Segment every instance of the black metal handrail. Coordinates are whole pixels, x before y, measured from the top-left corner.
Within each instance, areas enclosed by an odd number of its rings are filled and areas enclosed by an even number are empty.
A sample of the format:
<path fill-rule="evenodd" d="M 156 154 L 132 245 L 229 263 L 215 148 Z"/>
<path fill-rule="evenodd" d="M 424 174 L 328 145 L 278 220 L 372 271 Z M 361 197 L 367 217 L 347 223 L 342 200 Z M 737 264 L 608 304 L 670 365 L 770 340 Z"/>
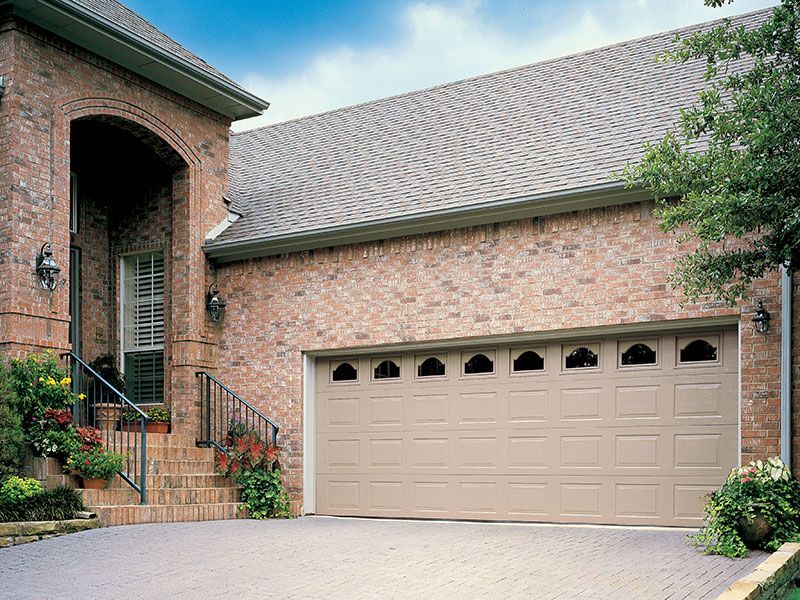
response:
<path fill-rule="evenodd" d="M 205 370 L 195 373 L 200 382 L 201 433 L 198 445 L 216 448 L 226 453 L 236 434 L 238 428 L 257 433 L 261 439 L 269 443 L 276 444 L 279 426 Z"/>
<path fill-rule="evenodd" d="M 147 470 L 147 451 L 146 434 L 148 419 L 147 415 L 121 392 L 113 386 L 98 373 L 72 352 L 61 354 L 61 358 L 67 360 L 72 379 L 72 389 L 80 398 L 73 408 L 74 419 L 79 426 L 91 426 L 99 429 L 106 448 L 124 455 L 125 459 L 122 470 L 117 473 L 139 494 L 141 504 L 146 504 L 147 496 L 146 482 Z M 122 419 L 123 412 L 134 413 L 133 418 Z"/>

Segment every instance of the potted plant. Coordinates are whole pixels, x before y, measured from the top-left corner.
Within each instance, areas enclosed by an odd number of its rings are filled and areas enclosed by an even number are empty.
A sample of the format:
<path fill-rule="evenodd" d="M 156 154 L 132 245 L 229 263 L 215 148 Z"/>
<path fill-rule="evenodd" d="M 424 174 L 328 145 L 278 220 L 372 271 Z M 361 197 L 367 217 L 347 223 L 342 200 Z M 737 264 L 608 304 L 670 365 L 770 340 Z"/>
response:
<path fill-rule="evenodd" d="M 702 547 L 706 553 L 738 557 L 746 556 L 749 549 L 762 549 L 775 551 L 782 543 L 800 538 L 800 481 L 794 478 L 788 468 L 778 456 L 764 461 L 753 461 L 748 465 L 733 469 L 720 489 L 710 494 L 705 509 L 707 516 L 707 524 L 700 533 L 692 537 L 693 543 Z"/>
<path fill-rule="evenodd" d="M 135 433 L 141 432 L 142 415 L 137 411 L 132 409 L 122 410 L 119 417 L 120 423 L 120 431 Z"/>
<path fill-rule="evenodd" d="M 118 453 L 106 450 L 102 447 L 97 446 L 85 451 L 81 450 L 74 453 L 68 461 L 67 467 L 75 471 L 77 475 L 81 477 L 84 489 L 105 489 L 109 481 L 122 469 L 125 457 Z"/>
<path fill-rule="evenodd" d="M 170 423 L 170 413 L 164 406 L 156 405 L 148 409 L 146 413 L 149 419 L 147 426 L 147 433 L 169 433 Z"/>

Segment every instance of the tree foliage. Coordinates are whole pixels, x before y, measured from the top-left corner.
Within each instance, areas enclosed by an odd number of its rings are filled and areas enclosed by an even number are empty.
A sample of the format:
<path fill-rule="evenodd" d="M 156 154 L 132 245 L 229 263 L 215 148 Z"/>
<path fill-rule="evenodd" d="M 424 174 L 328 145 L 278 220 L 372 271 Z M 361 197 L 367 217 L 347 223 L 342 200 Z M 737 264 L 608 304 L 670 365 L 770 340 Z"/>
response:
<path fill-rule="evenodd" d="M 735 26 L 726 19 L 723 24 L 693 33 L 683 38 L 676 36 L 674 48 L 661 51 L 657 61 L 681 63 L 697 60 L 706 61 L 705 85 L 694 105 L 681 110 L 677 124 L 659 142 L 646 145 L 643 160 L 627 166 L 623 174 L 627 185 L 642 185 L 651 189 L 659 202 L 662 230 L 678 234 L 678 242 L 695 241 L 698 249 L 680 258 L 671 283 L 682 288 L 690 300 L 712 295 L 731 304 L 748 293 L 753 280 L 784 265 L 797 265 L 800 258 L 800 55 L 798 40 L 800 0 L 783 0 L 770 16 L 753 27 Z M 718 6 L 733 0 L 705 0 L 705 5 Z"/>

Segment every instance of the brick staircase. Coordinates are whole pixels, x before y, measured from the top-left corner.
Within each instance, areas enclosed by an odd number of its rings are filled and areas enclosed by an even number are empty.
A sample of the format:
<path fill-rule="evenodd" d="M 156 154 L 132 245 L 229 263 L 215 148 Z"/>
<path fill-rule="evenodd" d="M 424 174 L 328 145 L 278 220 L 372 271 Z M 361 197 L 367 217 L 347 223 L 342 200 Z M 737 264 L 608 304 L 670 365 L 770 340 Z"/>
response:
<path fill-rule="evenodd" d="M 228 479 L 216 475 L 214 469 L 214 449 L 196 448 L 194 436 L 183 434 L 151 434 L 147 434 L 147 505 L 140 505 L 138 493 L 119 477 L 115 478 L 106 490 L 81 490 L 85 505 L 97 514 L 104 526 L 150 523 L 215 520 L 241 518 L 245 516 L 240 509 L 240 489 Z"/>

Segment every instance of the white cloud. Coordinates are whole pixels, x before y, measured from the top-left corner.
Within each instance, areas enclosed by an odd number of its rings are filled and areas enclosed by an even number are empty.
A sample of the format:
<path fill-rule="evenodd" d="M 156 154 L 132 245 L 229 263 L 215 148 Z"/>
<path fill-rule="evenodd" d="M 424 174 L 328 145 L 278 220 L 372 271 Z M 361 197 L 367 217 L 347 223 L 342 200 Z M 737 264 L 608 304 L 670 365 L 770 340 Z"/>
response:
<path fill-rule="evenodd" d="M 700 0 L 585 0 L 582 5 L 561 15 L 559 24 L 532 22 L 528 28 L 516 27 L 513 33 L 485 20 L 481 14 L 479 2 L 466 0 L 460 5 L 420 3 L 407 6 L 398 17 L 404 25 L 403 34 L 398 41 L 359 50 L 348 46 L 326 49 L 297 71 L 281 78 L 270 78 L 267 66 L 263 72 L 256 71 L 245 77 L 243 83 L 250 90 L 272 103 L 265 115 L 237 123 L 235 129 L 241 130 L 303 116 L 357 103 L 576 52 L 716 18 L 744 12 L 775 4 L 775 0 L 740 0 L 721 9 L 705 8 Z"/>

